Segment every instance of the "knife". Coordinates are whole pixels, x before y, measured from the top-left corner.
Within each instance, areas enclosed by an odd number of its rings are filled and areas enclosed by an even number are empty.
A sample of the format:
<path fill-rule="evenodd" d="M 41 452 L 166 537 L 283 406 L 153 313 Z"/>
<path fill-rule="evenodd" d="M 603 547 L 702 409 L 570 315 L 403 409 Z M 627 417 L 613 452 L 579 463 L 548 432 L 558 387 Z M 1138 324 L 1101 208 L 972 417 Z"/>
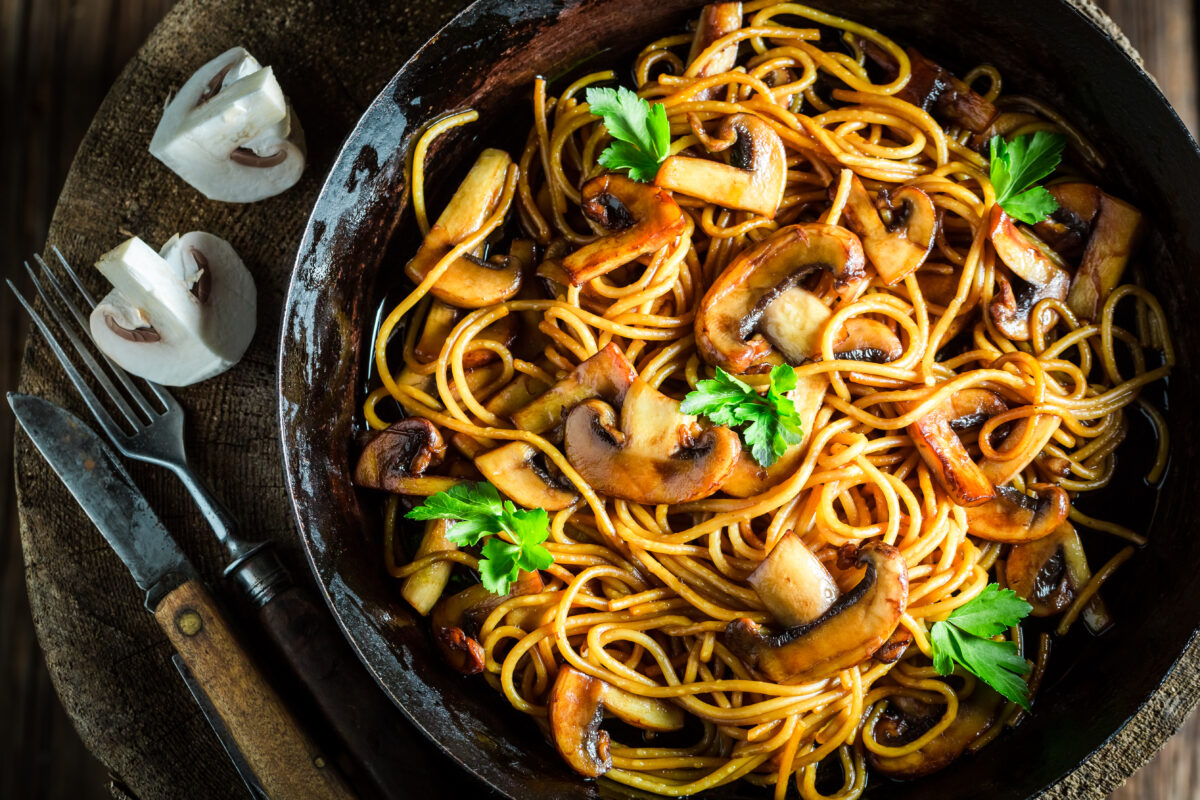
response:
<path fill-rule="evenodd" d="M 7 397 L 15 415 L 34 444 L 132 574 L 136 583 L 145 593 L 145 602 L 201 690 L 264 793 L 272 800 L 351 800 L 355 797 L 251 661 L 199 580 L 198 573 L 180 550 L 114 454 L 83 422 L 68 412 L 38 397 L 10 393 Z"/>

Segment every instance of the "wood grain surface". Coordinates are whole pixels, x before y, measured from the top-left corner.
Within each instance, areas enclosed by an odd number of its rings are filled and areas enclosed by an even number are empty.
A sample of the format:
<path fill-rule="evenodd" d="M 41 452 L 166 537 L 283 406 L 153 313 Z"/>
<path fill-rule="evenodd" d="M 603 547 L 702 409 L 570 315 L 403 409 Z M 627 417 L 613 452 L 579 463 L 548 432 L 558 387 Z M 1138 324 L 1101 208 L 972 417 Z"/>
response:
<path fill-rule="evenodd" d="M 110 796 L 108 770 L 87 753 L 71 723 L 71 717 L 115 770 L 128 776 L 140 751 L 128 740 L 146 736 L 179 739 L 181 757 L 211 765 L 203 782 L 173 796 L 240 797 L 237 781 L 194 708 L 179 703 L 175 676 L 163 673 L 170 651 L 148 615 L 137 621 L 130 642 L 145 640 L 159 643 L 124 653 L 124 664 L 54 663 L 55 675 L 94 670 L 129 682 L 135 667 L 147 670 L 147 683 L 129 687 L 130 697 L 161 691 L 170 712 L 140 728 L 118 708 L 84 708 L 59 681 L 71 715 L 64 713 L 39 648 L 25 589 L 25 573 L 40 568 L 20 547 L 13 487 L 11 415 L 0 411 L 0 718 L 0 799 L 90 800 Z M 26 287 L 20 260 L 43 249 L 51 214 L 73 156 L 107 90 L 175 0 L 0 0 L 0 244 L 0 275 Z M 268 62 L 276 54 L 312 93 L 295 99 L 312 141 L 314 166 L 296 191 L 313 193 L 341 136 L 397 66 L 461 1 L 409 3 L 362 0 L 298 2 L 295 15 L 255 19 L 252 34 L 228 25 L 204 28 L 221 41 L 181 43 L 181 57 L 211 52 L 242 40 Z M 1128 34 L 1186 123 L 1197 131 L 1197 22 L 1192 0 L 1098 0 Z M 1200 715 L 1196 714 L 1155 759 L 1113 795 L 1119 800 L 1197 800 L 1200 796 Z M 57 615 L 63 636 L 88 636 L 89 626 L 124 627 L 134 586 L 114 582 L 113 592 L 129 591 L 103 608 L 73 608 L 69 585 L 49 586 L 32 613 Z M 272 392 L 275 319 L 264 319 L 250 355 L 251 369 L 227 390 L 255 392 L 268 399 L 262 419 L 245 421 L 252 435 L 273 436 Z M 0 391 L 14 389 L 27 325 L 8 292 L 0 292 Z M 201 227 L 200 203 L 173 219 L 156 223 L 134 204 L 118 215 L 156 244 L 177 228 Z M 159 478 L 149 495 L 169 525 L 199 525 L 199 519 L 179 490 Z M 200 420 L 194 437 L 212 446 L 201 462 L 221 463 L 245 443 Z M 226 475 L 216 483 L 245 507 L 254 505 L 254 489 L 282 483 L 245 473 Z M 338 52 L 320 53 L 288 41 L 287 30 L 311 30 L 316 22 L 334 29 L 328 40 L 343 42 Z M 84 229 L 67 238 L 83 253 L 116 244 L 115 232 Z M 79 577 L 93 570 L 113 570 L 113 557 L 103 546 L 77 552 Z M 282 541 L 295 540 L 277 516 L 283 497 L 263 499 L 263 522 L 273 518 L 275 530 L 264 531 Z M 215 397 L 185 396 L 188 409 L 217 416 L 229 401 L 227 393 Z M 235 233 L 271 214 L 269 205 L 244 219 L 232 210 L 221 219 Z M 302 215 L 278 213 L 280 227 L 271 237 L 298 236 Z M 162 773 L 161 787 L 196 770 L 167 763 L 146 766 Z M 259 285 L 268 309 L 278 309 L 282 284 Z M 214 548 L 194 544 L 189 552 L 201 563 L 218 564 Z M 290 557 L 295 571 L 304 570 L 292 543 Z M 153 169 L 130 180 L 162 179 Z M 174 19 L 180 31 L 200 20 Z M 255 249 L 243 254 L 253 269 Z M 132 87 L 132 91 L 158 91 L 157 87 Z M 147 470 L 134 473 L 145 486 Z M 324 67 L 337 61 L 337 75 Z"/>

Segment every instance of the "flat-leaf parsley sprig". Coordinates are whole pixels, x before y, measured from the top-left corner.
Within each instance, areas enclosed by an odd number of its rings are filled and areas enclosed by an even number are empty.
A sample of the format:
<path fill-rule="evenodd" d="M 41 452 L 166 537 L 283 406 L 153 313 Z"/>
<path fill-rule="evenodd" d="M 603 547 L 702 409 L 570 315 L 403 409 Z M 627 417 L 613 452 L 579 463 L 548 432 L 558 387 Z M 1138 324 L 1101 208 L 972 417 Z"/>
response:
<path fill-rule="evenodd" d="M 1008 143 L 1001 135 L 994 136 L 990 142 L 990 178 L 996 194 L 996 202 L 1012 217 L 1028 224 L 1036 224 L 1058 209 L 1058 203 L 1046 188 L 1035 184 L 1052 174 L 1060 163 L 1067 139 L 1061 134 L 1039 131 L 1032 135 L 1018 136 Z"/>
<path fill-rule="evenodd" d="M 554 559 L 542 544 L 549 536 L 548 513 L 543 509 L 517 509 L 511 501 L 502 500 L 496 487 L 486 482 L 457 484 L 445 491 L 436 493 L 406 514 L 407 518 L 415 520 L 448 519 L 457 521 L 447 531 L 447 538 L 460 547 L 476 545 L 485 538 L 478 567 L 482 584 L 488 591 L 500 595 L 506 594 L 521 570 L 529 571 L 548 568 Z"/>
<path fill-rule="evenodd" d="M 699 381 L 695 390 L 686 395 L 680 407 L 682 413 L 704 415 L 714 423 L 736 429 L 744 425 L 740 435 L 756 461 L 763 466 L 770 466 L 792 445 L 800 443 L 804 437 L 800 416 L 792 399 L 785 394 L 797 387 L 797 377 L 793 367 L 779 364 L 770 372 L 770 386 L 765 396 L 746 383 L 718 368 L 715 378 Z"/>
<path fill-rule="evenodd" d="M 598 160 L 601 165 L 612 170 L 628 169 L 630 179 L 643 182 L 653 182 L 662 161 L 668 156 L 670 145 L 670 131 L 665 106 L 660 103 L 651 104 L 627 88 L 593 88 L 585 90 L 591 114 L 602 117 L 607 130 L 614 140 L 600 155 Z"/>
<path fill-rule="evenodd" d="M 935 669 L 940 676 L 953 673 L 955 663 L 985 682 L 1005 697 L 1030 710 L 1029 689 L 1024 677 L 1030 672 L 1029 664 L 1019 653 L 1017 645 L 1011 641 L 996 641 L 993 637 L 1016 625 L 1031 612 L 1031 606 L 1010 589 L 1002 590 L 995 583 L 987 585 L 983 592 L 951 613 L 946 620 L 933 623 L 930 639 Z"/>

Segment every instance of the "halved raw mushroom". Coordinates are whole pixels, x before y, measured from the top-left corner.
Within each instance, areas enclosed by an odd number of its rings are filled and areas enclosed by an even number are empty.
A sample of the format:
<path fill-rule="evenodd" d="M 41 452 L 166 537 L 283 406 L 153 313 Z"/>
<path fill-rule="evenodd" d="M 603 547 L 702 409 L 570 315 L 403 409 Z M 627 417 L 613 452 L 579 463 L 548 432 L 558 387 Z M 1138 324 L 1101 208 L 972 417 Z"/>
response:
<path fill-rule="evenodd" d="M 551 694 L 548 706 L 550 733 L 558 750 L 570 767 L 586 777 L 600 777 L 612 767 L 609 734 L 600 728 L 606 712 L 631 725 L 650 731 L 667 732 L 681 729 L 686 721 L 682 709 L 665 700 L 637 695 L 579 671 L 570 665 L 560 667 Z"/>
<path fill-rule="evenodd" d="M 435 299 L 430 306 L 423 324 L 421 335 L 414 346 L 414 356 L 418 362 L 429 363 L 437 359 L 452 330 L 463 314 L 462 310 Z M 476 340 L 489 340 L 511 347 L 516 341 L 520 326 L 520 319 L 514 314 L 508 314 L 487 327 L 476 336 Z M 500 356 L 489 349 L 475 349 L 465 353 L 462 362 L 464 368 L 470 370 L 498 360 Z"/>
<path fill-rule="evenodd" d="M 1114 288 L 1119 284 L 1130 257 L 1146 231 L 1143 216 L 1134 206 L 1100 191 L 1098 209 L 1081 263 L 1075 274 L 1067 299 L 1068 305 L 1079 318 L 1093 321 L 1097 319 L 1102 305 Z M 1066 190 L 1054 186 L 1051 191 L 1058 189 L 1058 194 L 1063 194 Z"/>
<path fill-rule="evenodd" d="M 586 217 L 612 232 L 562 258 L 561 264 L 574 285 L 578 286 L 628 263 L 640 256 L 654 252 L 671 243 L 684 230 L 686 223 L 682 210 L 667 192 L 654 186 L 637 182 L 616 174 L 605 174 L 588 181 L 582 188 L 582 210 Z"/>
<path fill-rule="evenodd" d="M 453 247 L 478 232 L 488 218 L 496 211 L 512 159 L 506 152 L 489 147 L 482 152 L 426 236 L 418 252 L 404 269 L 412 282 L 419 283 Z M 481 250 L 455 260 L 429 290 L 434 296 L 446 303 L 461 308 L 479 308 L 507 300 L 517 293 L 521 285 L 523 270 L 519 259 L 502 259 L 497 263 L 480 258 Z"/>
<path fill-rule="evenodd" d="M 483 649 L 477 638 L 479 628 L 488 615 L 502 602 L 512 597 L 539 593 L 544 589 L 544 583 L 539 573 L 522 571 L 506 596 L 497 596 L 478 583 L 454 595 L 443 598 L 434 606 L 431 617 L 431 626 L 435 644 L 449 665 L 463 675 L 477 674 L 484 669 L 485 661 Z"/>
<path fill-rule="evenodd" d="M 487 480 L 493 484 L 500 492 L 526 508 L 556 511 L 569 507 L 580 498 L 568 482 L 550 472 L 546 465 L 541 451 L 525 442 L 514 441 L 476 457 L 473 462 Z"/>
<path fill-rule="evenodd" d="M 825 614 L 808 624 L 789 628 L 777 634 L 768 633 L 759 625 L 746 618 L 732 621 L 725 629 L 725 642 L 732 652 L 775 682 L 799 683 L 827 676 L 859 663 L 872 655 L 892 636 L 907 606 L 908 590 L 907 567 L 899 549 L 873 539 L 859 547 L 848 545 L 844 548 L 846 559 L 839 555 L 839 565 L 866 567 L 862 577 L 856 586 L 838 598 Z"/>
<path fill-rule="evenodd" d="M 740 29 L 742 25 L 743 7 L 742 2 L 719 2 L 706 5 L 701 12 L 688 56 L 687 65 L 691 66 L 700 54 L 719 39 Z M 734 44 L 723 48 L 711 57 L 695 71 L 695 77 L 702 78 L 726 72 L 733 68 L 737 58 L 738 46 Z M 720 91 L 716 86 L 696 93 L 694 99 L 698 101 L 710 100 Z"/>
<path fill-rule="evenodd" d="M 1031 604 L 1033 616 L 1043 617 L 1055 615 L 1067 609 L 1090 580 L 1092 575 L 1081 541 L 1075 528 L 1068 522 L 1063 522 L 1050 535 L 1027 544 L 1015 545 L 1010 549 L 1005 568 L 1007 586 Z M 1081 614 L 1092 633 L 1099 633 L 1111 624 L 1112 618 L 1100 597 L 1096 594 Z"/>
<path fill-rule="evenodd" d="M 813 622 L 827 612 L 839 596 L 837 584 L 822 563 L 794 533 L 789 531 L 746 579 L 777 622 L 785 628 L 791 628 Z"/>
<path fill-rule="evenodd" d="M 149 146 L 150 153 L 209 199 L 228 202 L 252 202 L 279 194 L 297 183 L 305 165 L 304 134 L 270 67 L 262 67 L 244 48 L 234 47 L 198 69 L 167 104 Z"/>
<path fill-rule="evenodd" d="M 1052 298 L 1062 300 L 1067 297 L 1070 280 L 1070 274 L 1054 251 L 1036 238 L 1018 229 L 1000 205 L 996 203 L 991 210 L 989 235 L 998 257 L 1011 272 L 1022 281 L 1015 288 L 1007 278 L 999 277 L 1000 288 L 988 307 L 997 328 L 1008 338 L 1018 341 L 1028 341 L 1031 337 L 1031 316 L 1035 305 L 1043 299 Z M 1038 330 L 1044 333 L 1054 326 L 1058 315 L 1051 311 L 1044 311 L 1036 324 Z"/>
<path fill-rule="evenodd" d="M 998 114 L 997 108 L 947 69 L 923 56 L 919 51 L 910 47 L 907 51 L 911 68 L 911 76 L 905 87 L 894 96 L 907 101 L 929 113 L 943 117 L 975 133 L 986 130 Z M 868 57 L 883 68 L 890 81 L 899 75 L 899 66 L 891 54 L 875 43 L 860 37 L 857 43 Z"/>
<path fill-rule="evenodd" d="M 908 426 L 907 430 L 917 450 L 925 461 L 934 477 L 955 503 L 961 506 L 976 506 L 987 502 L 995 496 L 995 490 L 981 468 L 970 456 L 956 432 L 979 424 L 986 418 L 1007 411 L 1007 406 L 998 395 L 983 389 L 967 389 L 955 393 Z M 914 408 L 920 401 L 900 404 L 902 411 Z"/>
<path fill-rule="evenodd" d="M 786 156 L 782 139 L 770 125 L 757 116 L 742 113 L 726 117 L 719 130 L 718 137 L 723 140 L 733 140 L 728 164 L 708 159 L 678 155 L 668 157 L 661 163 L 654 182 L 658 186 L 728 208 L 748 211 L 773 219 L 783 198 L 787 175 Z"/>
<path fill-rule="evenodd" d="M 454 563 L 446 560 L 429 565 L 404 579 L 401 585 L 400 593 L 421 616 L 428 615 L 441 596 L 448 582 Z M 457 546 L 447 538 L 447 533 L 451 523 L 446 520 L 428 520 L 422 538 L 414 557 L 417 559 L 436 552 L 458 550 Z"/>
<path fill-rule="evenodd" d="M 448 488 L 455 481 L 445 478 L 424 476 L 424 471 L 441 464 L 445 456 L 446 446 L 438 429 L 433 423 L 423 417 L 409 417 L 394 423 L 374 436 L 365 447 L 356 464 L 354 480 L 359 486 L 407 495 L 429 495 Z"/>
<path fill-rule="evenodd" d="M 851 187 L 843 213 L 848 226 L 860 236 L 867 257 L 885 283 L 893 285 L 917 270 L 926 260 L 934 244 L 937 228 L 937 215 L 932 201 L 926 193 L 916 187 L 902 186 L 892 192 L 881 191 L 874 203 L 857 175 L 851 177 Z M 880 214 L 880 209 L 890 212 L 891 224 L 885 224 Z"/>
<path fill-rule="evenodd" d="M 800 363 L 812 353 L 814 338 L 829 316 L 828 309 L 809 299 L 815 296 L 800 287 L 799 283 L 820 270 L 832 272 L 835 286 L 841 286 L 865 276 L 863 248 L 857 236 L 843 227 L 814 223 L 783 227 L 769 238 L 744 251 L 725 268 L 706 293 L 696 313 L 695 332 L 699 353 L 708 361 L 736 374 L 768 361 L 776 347 L 793 363 Z"/>
<path fill-rule="evenodd" d="M 829 382 L 827 376 L 819 374 L 799 377 L 796 388 L 788 393 L 788 397 L 793 401 L 800 418 L 805 440 L 791 446 L 769 467 L 761 466 L 747 448 L 743 447 L 732 472 L 721 485 L 721 491 L 733 497 L 748 497 L 760 494 L 781 482 L 796 471 L 804 456 L 808 439 L 812 432 L 815 418 L 821 407 Z"/>
<path fill-rule="evenodd" d="M 587 400 L 576 406 L 567 416 L 564 433 L 566 455 L 571 464 L 598 493 L 649 505 L 682 503 L 707 497 L 717 491 L 730 473 L 741 450 L 741 443 L 736 433 L 725 427 L 703 427 L 696 417 L 680 413 L 678 402 L 637 378 L 629 388 L 621 405 L 619 429 L 616 414 L 611 406 L 599 400 Z"/>
<path fill-rule="evenodd" d="M 172 237 L 158 254 L 136 236 L 101 256 L 96 266 L 115 287 L 93 310 L 88 323 L 96 345 L 126 371 L 165 386 L 186 386 L 222 373 L 241 359 L 253 336 L 256 324 L 256 291 L 252 277 L 230 243 L 202 231 Z"/>
<path fill-rule="evenodd" d="M 1010 486 L 995 486 L 995 498 L 986 503 L 967 510 L 968 532 L 972 535 L 986 540 L 1007 543 L 1022 543 L 1035 541 L 1049 535 L 1065 521 L 1070 510 L 1070 500 L 1063 488 L 1050 484 L 1034 484 L 1029 487 L 1035 496 L 1028 495 Z"/>
<path fill-rule="evenodd" d="M 597 398 L 614 405 L 620 405 L 638 374 L 618 346 L 610 343 L 593 356 L 582 362 L 546 392 L 510 416 L 517 428 L 541 434 L 560 426 L 570 410 L 585 400 Z M 559 440 L 558 435 L 547 438 Z"/>
<path fill-rule="evenodd" d="M 914 779 L 942 769 L 961 755 L 998 721 L 1004 702 L 1002 695 L 979 682 L 968 698 L 960 699 L 956 717 L 944 731 L 919 750 L 899 756 L 887 756 L 868 751 L 868 761 L 875 770 L 890 777 L 900 779 Z M 879 716 L 874 729 L 874 741 L 889 747 L 900 747 L 918 738 L 935 725 L 944 714 L 945 705 L 927 703 L 907 695 L 890 697 L 888 708 Z"/>

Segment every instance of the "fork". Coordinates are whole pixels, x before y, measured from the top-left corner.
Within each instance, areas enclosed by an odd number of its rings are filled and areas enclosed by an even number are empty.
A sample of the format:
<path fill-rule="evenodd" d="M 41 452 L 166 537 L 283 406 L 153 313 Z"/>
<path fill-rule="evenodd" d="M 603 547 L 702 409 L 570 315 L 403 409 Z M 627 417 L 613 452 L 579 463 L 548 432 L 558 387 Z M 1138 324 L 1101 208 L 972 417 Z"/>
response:
<path fill-rule="evenodd" d="M 133 433 L 128 432 L 106 407 L 75 364 L 44 318 L 9 279 L 7 283 L 51 348 L 58 361 L 111 442 L 125 457 L 166 467 L 179 477 L 231 559 L 223 574 L 234 580 L 255 609 L 274 644 L 310 693 L 326 719 L 382 796 L 399 798 L 400 788 L 410 786 L 413 779 L 398 772 L 399 761 L 389 756 L 388 748 L 415 746 L 414 734 L 404 727 L 399 715 L 358 661 L 330 615 L 296 585 L 269 542 L 247 540 L 238 535 L 236 522 L 188 462 L 184 442 L 184 409 L 163 386 L 147 381 L 148 393 L 141 392 L 131 377 L 98 348 L 101 362 L 94 357 L 83 339 L 91 340 L 87 318 L 45 260 L 35 254 L 41 277 L 26 261 L 25 268 L 43 302 L 90 373 Z M 85 301 L 90 312 L 97 304 L 57 247 L 51 247 L 58 264 Z M 59 302 L 53 302 L 48 285 Z"/>

